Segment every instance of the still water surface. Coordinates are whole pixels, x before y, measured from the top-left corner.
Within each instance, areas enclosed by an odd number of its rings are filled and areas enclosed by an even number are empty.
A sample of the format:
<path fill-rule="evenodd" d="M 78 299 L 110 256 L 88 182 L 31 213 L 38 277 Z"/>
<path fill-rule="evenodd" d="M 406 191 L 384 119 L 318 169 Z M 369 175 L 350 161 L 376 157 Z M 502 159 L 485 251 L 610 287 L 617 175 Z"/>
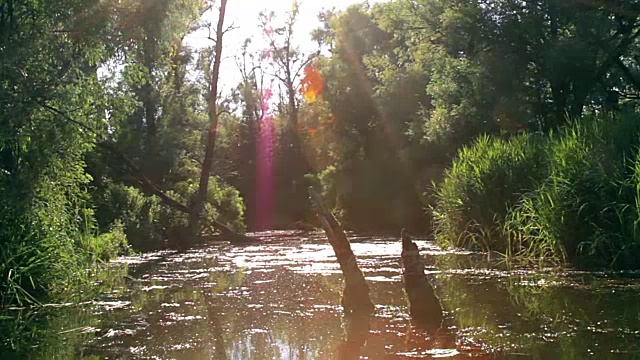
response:
<path fill-rule="evenodd" d="M 376 311 L 372 318 L 344 320 L 339 305 L 342 277 L 331 248 L 321 236 L 288 232 L 259 233 L 266 240 L 259 245 L 236 247 L 223 244 L 207 245 L 181 253 L 169 251 L 119 259 L 109 266 L 108 281 L 97 281 L 95 300 L 51 305 L 37 311 L 19 310 L 6 311 L 0 320 L 3 342 L 0 348 L 0 358 L 69 359 L 77 358 L 142 359 L 461 359 L 640 359 L 640 272 L 587 272 L 532 268 L 509 268 L 500 262 L 487 260 L 485 255 L 466 252 L 444 252 L 429 241 L 415 241 L 426 256 L 428 273 L 446 310 L 444 326 L 436 331 L 419 331 L 411 328 L 402 290 L 399 256 L 401 248 L 398 239 L 361 237 L 352 238 L 352 248 L 369 283 Z"/>

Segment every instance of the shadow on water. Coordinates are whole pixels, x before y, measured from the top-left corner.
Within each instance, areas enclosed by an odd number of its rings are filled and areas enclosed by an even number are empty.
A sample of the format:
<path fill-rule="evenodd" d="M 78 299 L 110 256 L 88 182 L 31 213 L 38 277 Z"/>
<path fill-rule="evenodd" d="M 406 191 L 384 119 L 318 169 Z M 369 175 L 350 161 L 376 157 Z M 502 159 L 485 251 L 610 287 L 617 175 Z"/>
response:
<path fill-rule="evenodd" d="M 36 311 L 7 310 L 0 320 L 0 332 L 3 336 L 0 359 L 149 358 L 206 359 L 404 359 L 427 358 L 532 359 L 640 358 L 640 274 L 543 270 L 511 267 L 488 261 L 475 254 L 443 252 L 428 241 L 416 241 L 427 257 L 427 274 L 433 279 L 445 309 L 444 328 L 429 331 L 412 328 L 403 294 L 399 259 L 400 245 L 397 239 L 359 238 L 351 245 L 371 289 L 371 297 L 376 306 L 375 314 L 369 317 L 344 317 L 339 304 L 343 278 L 330 246 L 318 237 L 268 233 L 264 244 L 236 247 L 214 244 L 179 253 L 165 252 L 121 259 L 111 265 L 110 273 L 97 281 L 92 300 L 45 307 Z"/>

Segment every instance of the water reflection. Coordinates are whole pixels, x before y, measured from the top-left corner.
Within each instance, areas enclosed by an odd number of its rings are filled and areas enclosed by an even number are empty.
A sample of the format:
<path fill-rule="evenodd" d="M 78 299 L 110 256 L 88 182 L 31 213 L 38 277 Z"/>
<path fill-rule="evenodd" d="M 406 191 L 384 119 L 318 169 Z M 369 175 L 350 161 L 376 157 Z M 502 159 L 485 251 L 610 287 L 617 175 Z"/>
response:
<path fill-rule="evenodd" d="M 127 266 L 101 268 L 93 276 L 95 280 L 94 284 L 83 289 L 84 298 L 79 295 L 74 297 L 75 303 L 55 304 L 50 304 L 36 310 L 25 308 L 15 308 L 5 309 L 0 315 L 0 359 L 56 359 L 95 358 L 85 351 L 85 344 L 93 339 L 100 326 L 99 314 L 113 310 L 126 303 L 119 301 L 113 302 L 97 300 L 85 300 L 93 297 L 99 298 L 98 294 L 110 293 L 117 294 L 124 285 L 124 279 L 127 272 Z"/>
<path fill-rule="evenodd" d="M 4 334 L 0 358 L 68 359 L 79 358 L 272 359 L 409 359 L 413 358 L 582 359 L 586 357 L 628 359 L 640 358 L 640 276 L 635 273 L 597 273 L 544 271 L 504 266 L 470 253 L 443 252 L 427 241 L 417 241 L 428 256 L 428 274 L 435 279 L 436 291 L 443 301 L 446 311 L 443 329 L 429 331 L 412 328 L 403 295 L 399 262 L 400 244 L 396 239 L 360 239 L 352 246 L 370 286 L 376 312 L 372 317 L 344 318 L 339 303 L 342 278 L 329 245 L 313 237 L 281 232 L 270 237 L 265 244 L 237 247 L 216 244 L 181 253 L 164 252 L 123 259 L 113 265 L 120 273 L 112 283 L 102 279 L 93 301 L 76 301 L 74 305 L 45 308 L 37 312 L 4 311 L 10 319 L 0 320 L 0 333 Z"/>
<path fill-rule="evenodd" d="M 370 327 L 370 320 L 371 316 L 367 314 L 364 315 L 360 314 L 345 317 L 344 322 L 345 334 L 344 339 L 339 346 L 337 350 L 337 359 L 344 360 L 359 359 L 362 349 L 366 343 L 369 335 Z"/>
<path fill-rule="evenodd" d="M 202 293 L 206 302 L 208 325 L 208 341 L 213 343 L 205 344 L 211 350 L 211 354 L 214 359 L 226 360 L 227 359 L 223 328 L 222 327 L 222 323 L 220 319 L 220 307 L 217 300 L 214 295 L 203 289 Z"/>
<path fill-rule="evenodd" d="M 590 273 L 568 270 L 561 273 L 554 269 L 533 270 L 516 267 L 507 267 L 503 264 L 489 262 L 473 256 L 462 259 L 458 256 L 443 256 L 438 259 L 438 266 L 443 269 L 439 279 L 447 307 L 452 310 L 452 319 L 464 347 L 467 342 L 473 347 L 480 343 L 490 348 L 497 356 L 508 358 L 523 356 L 534 359 L 584 359 L 590 357 L 600 359 L 640 359 L 640 294 L 637 288 L 640 278 L 616 273 Z"/>

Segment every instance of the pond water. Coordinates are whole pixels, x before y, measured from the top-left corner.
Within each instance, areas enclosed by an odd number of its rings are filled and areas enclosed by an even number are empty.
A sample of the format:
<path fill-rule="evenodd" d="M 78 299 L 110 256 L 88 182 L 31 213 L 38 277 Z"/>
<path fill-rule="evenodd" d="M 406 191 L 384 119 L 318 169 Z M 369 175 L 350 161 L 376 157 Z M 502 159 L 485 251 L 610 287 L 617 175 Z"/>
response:
<path fill-rule="evenodd" d="M 426 258 L 428 272 L 446 311 L 443 328 L 431 331 L 412 329 L 402 289 L 399 255 L 402 247 L 396 238 L 352 237 L 352 248 L 369 284 L 376 311 L 370 318 L 345 320 L 339 305 L 342 277 L 331 248 L 320 234 L 303 234 L 292 232 L 259 233 L 265 240 L 260 245 L 236 246 L 213 244 L 181 252 L 166 251 L 119 259 L 108 266 L 107 280 L 97 282 L 93 300 L 49 305 L 37 310 L 17 309 L 4 311 L 0 320 L 3 342 L 0 348 L 0 359 L 24 358 L 45 359 L 95 358 L 124 359 L 417 359 L 441 358 L 460 359 L 640 359 L 640 272 L 585 272 L 570 270 L 510 267 L 498 261 L 487 260 L 486 255 L 466 252 L 442 251 L 430 241 L 416 241 Z"/>

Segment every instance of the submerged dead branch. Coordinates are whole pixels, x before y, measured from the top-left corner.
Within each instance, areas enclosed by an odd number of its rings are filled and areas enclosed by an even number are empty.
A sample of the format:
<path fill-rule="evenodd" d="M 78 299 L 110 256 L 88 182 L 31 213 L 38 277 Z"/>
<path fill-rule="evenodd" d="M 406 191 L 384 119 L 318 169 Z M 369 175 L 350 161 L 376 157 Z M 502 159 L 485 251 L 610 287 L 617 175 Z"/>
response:
<path fill-rule="evenodd" d="M 433 289 L 424 272 L 424 264 L 423 259 L 416 244 L 409 238 L 403 229 L 401 233 L 402 247 L 402 251 L 401 255 L 403 268 L 403 280 L 405 292 L 409 303 L 409 309 L 412 319 L 419 327 L 436 328 L 440 328 L 443 317 L 443 311 L 440 302 Z"/>
<path fill-rule="evenodd" d="M 370 298 L 369 292 L 370 290 L 362 273 L 357 264 L 356 260 L 344 231 L 339 223 L 331 213 L 327 209 L 318 193 L 312 187 L 308 187 L 311 199 L 317 210 L 318 217 L 338 260 L 341 269 L 345 279 L 345 286 L 342 297 L 342 305 L 346 314 L 369 314 L 373 312 L 374 306 Z"/>

